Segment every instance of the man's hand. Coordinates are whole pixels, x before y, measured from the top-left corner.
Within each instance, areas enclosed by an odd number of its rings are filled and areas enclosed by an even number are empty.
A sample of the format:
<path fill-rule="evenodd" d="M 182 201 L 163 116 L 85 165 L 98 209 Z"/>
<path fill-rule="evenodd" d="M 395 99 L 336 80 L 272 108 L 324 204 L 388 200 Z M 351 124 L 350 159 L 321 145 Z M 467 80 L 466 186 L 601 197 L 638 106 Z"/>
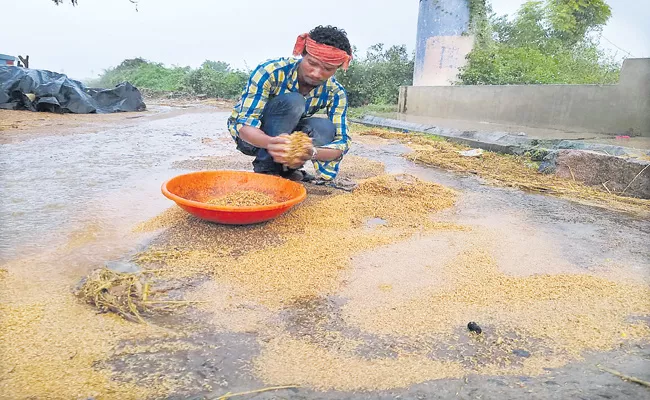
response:
<path fill-rule="evenodd" d="M 287 160 L 288 153 L 290 141 L 288 134 L 283 134 L 277 137 L 272 137 L 269 139 L 269 143 L 267 147 L 267 150 L 272 157 L 275 162 L 282 164 L 286 164 Z"/>
<path fill-rule="evenodd" d="M 301 159 L 306 162 L 307 161 L 311 159 L 314 153 L 314 149 L 312 140 L 310 140 L 309 143 L 305 144 L 303 152 L 301 156 Z"/>

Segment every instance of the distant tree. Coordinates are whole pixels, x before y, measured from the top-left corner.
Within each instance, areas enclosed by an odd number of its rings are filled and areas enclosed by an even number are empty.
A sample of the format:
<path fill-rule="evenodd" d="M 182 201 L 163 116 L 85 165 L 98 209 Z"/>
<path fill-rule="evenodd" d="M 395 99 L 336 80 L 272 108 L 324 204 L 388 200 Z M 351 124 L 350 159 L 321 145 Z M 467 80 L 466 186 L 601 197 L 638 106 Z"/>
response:
<path fill-rule="evenodd" d="M 605 25 L 611 16 L 611 7 L 603 0 L 556 0 L 547 2 L 547 8 L 550 14 L 548 18 L 554 35 L 568 44 L 574 44 L 582 40 L 591 31 L 598 30 Z"/>
<path fill-rule="evenodd" d="M 231 70 L 230 65 L 225 62 L 219 61 L 205 60 L 201 67 L 207 69 L 211 69 L 218 72 L 230 72 Z"/>
<path fill-rule="evenodd" d="M 381 42 L 370 47 L 367 52 L 365 58 L 358 55 L 355 47 L 353 51 L 355 57 L 348 70 L 338 72 L 336 78 L 345 88 L 348 95 L 348 104 L 353 107 L 371 104 L 396 104 L 398 99 L 399 87 L 411 85 L 413 76 L 414 60 L 413 55 L 408 53 L 405 45 L 386 48 Z"/>
<path fill-rule="evenodd" d="M 458 83 L 474 85 L 485 84 L 501 85 L 508 84 L 602 84 L 616 83 L 620 64 L 598 48 L 599 40 L 598 34 L 611 16 L 611 7 L 603 0 L 529 0 L 524 3 L 512 18 L 491 13 L 487 16 L 485 25 L 476 26 L 483 31 L 476 34 L 480 38 L 468 58 L 468 64 L 461 69 Z"/>

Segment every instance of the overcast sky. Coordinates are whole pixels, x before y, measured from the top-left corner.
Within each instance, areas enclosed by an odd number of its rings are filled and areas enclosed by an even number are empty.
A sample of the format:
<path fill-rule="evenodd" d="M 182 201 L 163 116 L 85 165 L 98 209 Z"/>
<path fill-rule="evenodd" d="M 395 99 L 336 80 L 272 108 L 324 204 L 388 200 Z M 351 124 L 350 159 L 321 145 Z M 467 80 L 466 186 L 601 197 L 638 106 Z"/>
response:
<path fill-rule="evenodd" d="M 262 0 L 139 0 L 138 13 L 128 0 L 80 0 L 76 8 L 67 3 L 57 7 L 49 0 L 2 0 L 2 34 L 0 38 L 0 53 L 15 55 L 30 54 L 30 67 L 63 72 L 76 79 L 89 78 L 127 58 L 141 57 L 170 65 L 198 67 L 205 59 L 225 61 L 238 68 L 253 67 L 265 59 L 290 55 L 296 35 L 320 24 L 331 24 L 346 29 L 352 44 L 364 51 L 371 45 L 382 42 L 388 45 L 405 44 L 411 52 L 415 46 L 418 0 L 332 0 L 316 2 L 301 0 L 268 1 Z M 637 57 L 650 57 L 650 0 L 608 0 L 614 13 L 603 34 L 613 45 L 603 39 L 603 45 L 620 56 L 624 54 L 617 46 Z M 492 0 L 493 8 L 499 14 L 513 14 L 524 1 L 519 0 Z"/>

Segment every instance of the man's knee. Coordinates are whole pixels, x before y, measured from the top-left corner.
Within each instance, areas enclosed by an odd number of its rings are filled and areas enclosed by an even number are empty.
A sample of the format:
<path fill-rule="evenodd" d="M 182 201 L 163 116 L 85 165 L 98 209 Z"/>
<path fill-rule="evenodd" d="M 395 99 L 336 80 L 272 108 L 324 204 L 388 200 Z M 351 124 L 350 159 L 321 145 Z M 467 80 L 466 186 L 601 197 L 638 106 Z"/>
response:
<path fill-rule="evenodd" d="M 312 139 L 314 146 L 323 146 L 333 142 L 336 134 L 336 127 L 330 120 L 325 118 L 312 117 L 304 119 L 297 128 L 308 134 Z"/>
<path fill-rule="evenodd" d="M 295 118 L 300 118 L 304 114 L 306 101 L 304 97 L 299 93 L 292 92 L 280 95 L 275 97 L 268 102 L 265 107 L 262 114 L 263 116 L 278 115 Z"/>

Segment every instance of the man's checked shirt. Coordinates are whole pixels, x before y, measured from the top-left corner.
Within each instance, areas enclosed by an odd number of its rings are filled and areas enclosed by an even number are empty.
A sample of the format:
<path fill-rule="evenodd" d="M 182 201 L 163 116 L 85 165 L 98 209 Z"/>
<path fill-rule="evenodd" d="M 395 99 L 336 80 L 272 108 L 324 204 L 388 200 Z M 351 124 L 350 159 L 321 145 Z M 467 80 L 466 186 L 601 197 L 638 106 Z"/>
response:
<path fill-rule="evenodd" d="M 261 115 L 265 105 L 271 99 L 276 96 L 291 92 L 298 92 L 298 66 L 301 59 L 289 58 L 281 58 L 276 60 L 270 60 L 258 66 L 252 74 L 243 92 L 242 97 L 235 107 L 228 121 L 228 128 L 234 140 L 239 136 L 239 129 L 245 125 L 261 128 Z M 332 121 L 336 128 L 335 138 L 333 142 L 321 147 L 342 150 L 344 155 L 348 151 L 350 144 L 347 123 L 347 96 L 345 90 L 333 77 L 314 89 L 306 96 L 306 105 L 303 117 L 310 117 L 322 109 L 326 109 L 328 118 Z M 314 161 L 314 167 L 323 179 L 330 180 L 337 175 L 341 159 L 327 162 Z"/>

